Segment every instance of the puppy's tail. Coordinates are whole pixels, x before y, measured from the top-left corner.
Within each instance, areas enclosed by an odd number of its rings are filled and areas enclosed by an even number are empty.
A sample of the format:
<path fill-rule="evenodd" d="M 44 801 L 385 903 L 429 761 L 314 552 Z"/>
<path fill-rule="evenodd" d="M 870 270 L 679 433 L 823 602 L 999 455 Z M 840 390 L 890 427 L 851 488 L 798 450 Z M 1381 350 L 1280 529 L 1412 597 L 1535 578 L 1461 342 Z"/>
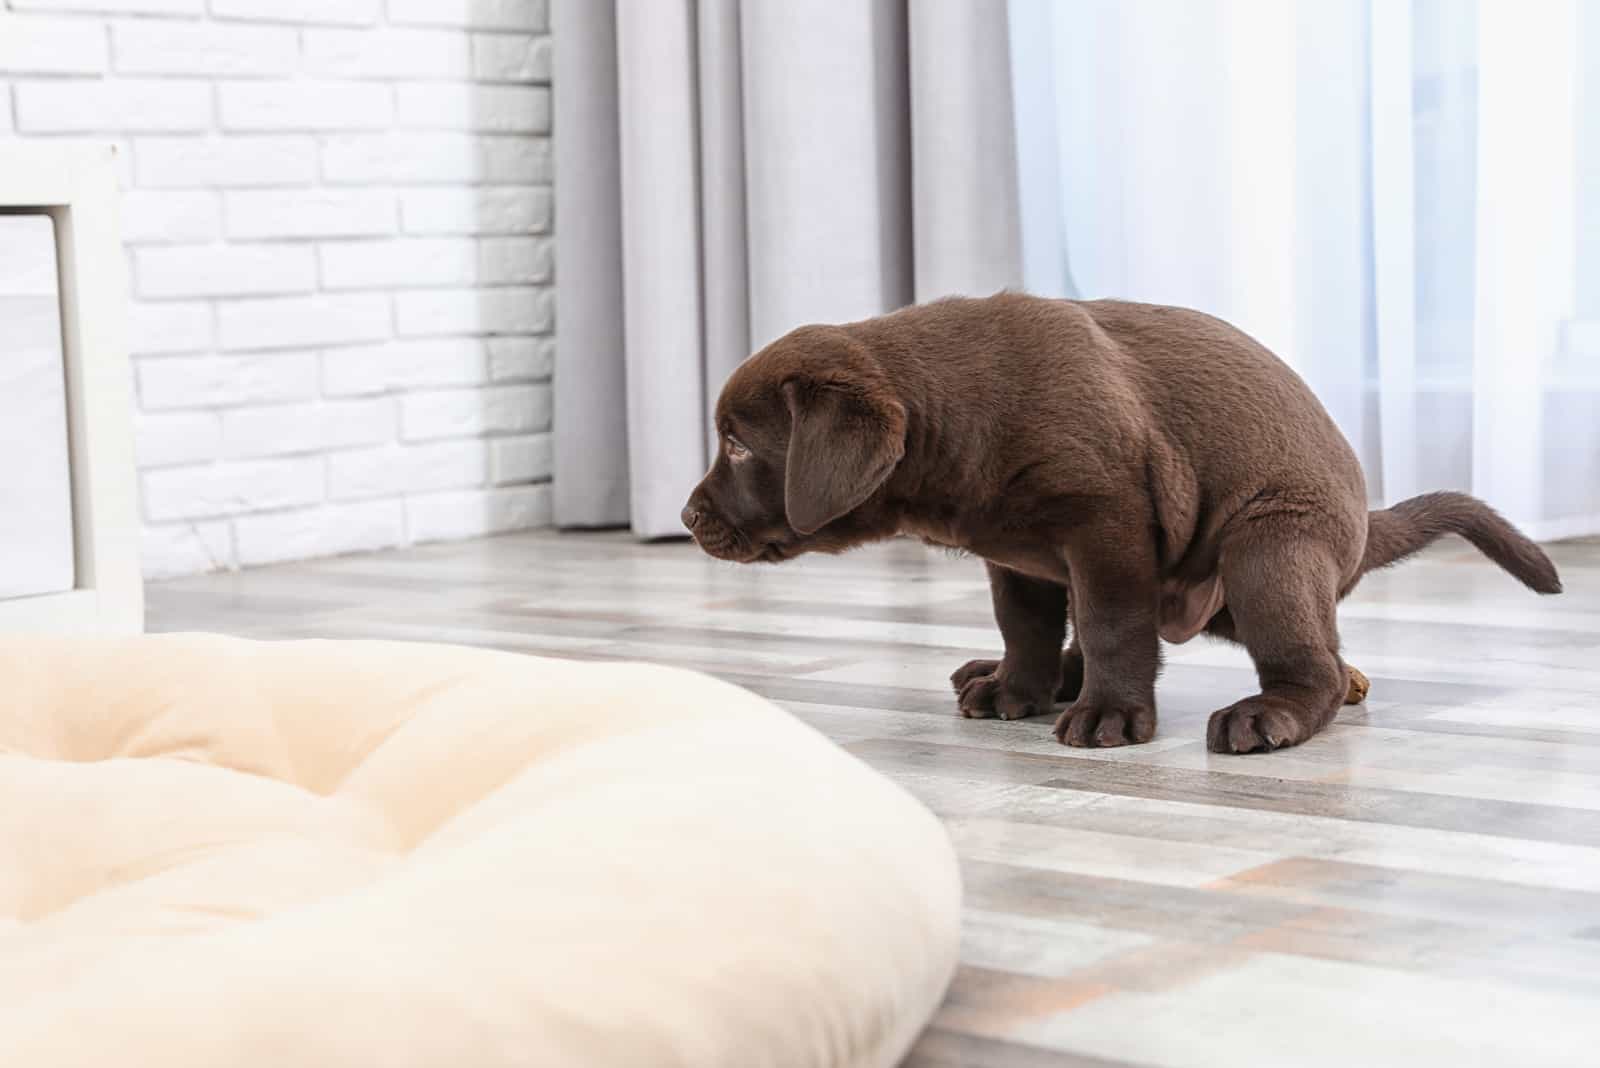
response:
<path fill-rule="evenodd" d="M 1367 543 L 1361 569 L 1363 573 L 1397 563 L 1425 547 L 1441 536 L 1452 532 L 1465 538 L 1486 556 L 1531 589 L 1542 594 L 1557 594 L 1563 589 L 1555 566 L 1540 548 L 1484 502 L 1460 492 L 1434 492 L 1405 500 L 1387 509 L 1370 512 Z"/>

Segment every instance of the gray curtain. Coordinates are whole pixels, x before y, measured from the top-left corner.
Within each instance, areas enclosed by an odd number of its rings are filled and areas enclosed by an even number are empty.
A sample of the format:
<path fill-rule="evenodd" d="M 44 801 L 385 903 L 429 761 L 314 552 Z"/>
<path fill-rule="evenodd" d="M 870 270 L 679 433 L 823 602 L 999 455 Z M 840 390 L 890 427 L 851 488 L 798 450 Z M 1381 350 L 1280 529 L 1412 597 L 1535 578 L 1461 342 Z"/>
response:
<path fill-rule="evenodd" d="M 677 514 L 712 453 L 710 413 L 725 376 L 750 352 L 803 322 L 853 320 L 950 293 L 984 294 L 1021 283 L 1021 258 L 1005 0 L 577 0 L 556 0 L 553 6 L 558 358 L 555 371 L 555 511 L 559 526 L 629 525 L 643 538 L 682 534 Z"/>

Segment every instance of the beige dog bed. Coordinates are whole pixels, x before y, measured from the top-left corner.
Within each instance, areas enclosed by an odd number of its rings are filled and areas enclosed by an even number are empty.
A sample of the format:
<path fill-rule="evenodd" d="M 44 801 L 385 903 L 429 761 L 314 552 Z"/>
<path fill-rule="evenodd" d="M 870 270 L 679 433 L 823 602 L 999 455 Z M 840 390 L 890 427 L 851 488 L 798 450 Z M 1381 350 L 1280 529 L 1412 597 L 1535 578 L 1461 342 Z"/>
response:
<path fill-rule="evenodd" d="M 937 820 L 903 792 L 761 698 L 692 673 L 640 665 L 579 664 L 447 647 L 361 642 L 253 643 L 213 637 L 173 636 L 102 642 L 0 642 L 0 1065 L 39 1068 L 70 1065 L 237 1066 L 842 1066 L 894 1064 L 934 1009 L 955 965 L 959 887 L 953 855 Z"/>

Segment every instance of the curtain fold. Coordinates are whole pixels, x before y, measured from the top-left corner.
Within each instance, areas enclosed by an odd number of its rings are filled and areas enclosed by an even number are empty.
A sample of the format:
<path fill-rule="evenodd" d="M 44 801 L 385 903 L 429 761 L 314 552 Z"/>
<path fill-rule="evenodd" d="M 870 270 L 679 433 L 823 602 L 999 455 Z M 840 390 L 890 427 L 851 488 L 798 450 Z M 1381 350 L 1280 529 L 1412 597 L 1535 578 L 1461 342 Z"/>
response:
<path fill-rule="evenodd" d="M 714 433 L 709 414 L 724 378 L 749 352 L 805 322 L 858 319 L 946 293 L 985 293 L 1021 283 L 1006 0 L 801 0 L 556 0 L 553 8 L 558 290 L 555 446 L 556 519 L 563 526 L 627 524 L 642 538 L 682 535 L 678 511 L 708 462 Z"/>
<path fill-rule="evenodd" d="M 742 4 L 751 344 L 759 348 L 802 322 L 860 319 L 909 302 L 911 296 L 904 3 L 760 2 Z"/>
<path fill-rule="evenodd" d="M 626 415 L 630 485 L 629 515 L 641 536 L 656 537 L 680 530 L 677 517 L 687 493 L 705 469 L 705 381 L 702 297 L 696 4 L 691 0 L 650 0 L 617 5 L 618 102 L 620 139 L 624 348 L 625 357 Z"/>
<path fill-rule="evenodd" d="M 553 385 L 555 476 L 552 501 L 559 524 L 594 528 L 626 523 L 629 513 L 629 467 L 624 363 L 622 240 L 616 20 L 612 5 L 578 0 L 558 0 L 552 10 L 554 83 L 562 87 L 553 94 L 554 174 L 561 223 L 556 229 L 558 355 Z"/>
<path fill-rule="evenodd" d="M 1008 25 L 1001 3 L 966 0 L 914 0 L 909 7 L 909 38 L 914 298 L 920 302 L 956 293 L 983 294 L 1021 286 L 1021 226 L 1014 114 L 1012 104 Z"/>
<path fill-rule="evenodd" d="M 705 377 L 703 429 L 707 443 L 706 462 L 714 452 L 716 432 L 711 419 L 718 386 L 750 352 L 750 328 L 746 218 L 742 72 L 739 0 L 699 0 L 699 52 L 702 252 Z"/>

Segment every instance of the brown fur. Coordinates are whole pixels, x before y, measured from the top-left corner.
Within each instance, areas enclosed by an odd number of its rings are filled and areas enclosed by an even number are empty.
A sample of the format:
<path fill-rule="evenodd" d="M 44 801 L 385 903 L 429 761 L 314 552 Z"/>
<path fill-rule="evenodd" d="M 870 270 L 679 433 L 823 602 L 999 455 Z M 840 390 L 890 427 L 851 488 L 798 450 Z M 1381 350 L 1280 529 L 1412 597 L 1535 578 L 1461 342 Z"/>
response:
<path fill-rule="evenodd" d="M 1207 744 L 1221 753 L 1268 750 L 1303 742 L 1331 721 L 1341 703 L 1364 698 L 1367 680 L 1340 660 L 1334 608 L 1366 571 L 1395 562 L 1445 533 L 1458 533 L 1535 591 L 1559 592 L 1557 573 L 1542 551 L 1484 504 L 1462 493 L 1429 494 L 1369 515 L 1361 467 L 1345 440 L 1304 382 L 1261 345 L 1227 324 L 1193 310 L 1110 301 L 1070 302 L 1002 294 L 986 299 L 948 299 L 857 323 L 799 328 L 751 357 L 729 378 L 716 408 L 722 451 L 684 510 L 685 521 L 707 553 L 740 562 L 783 560 L 808 551 L 833 552 L 900 533 L 971 552 L 986 560 L 1004 657 L 968 663 L 952 675 L 964 716 L 1017 718 L 1071 702 L 1056 723 L 1056 736 L 1071 746 L 1115 746 L 1153 737 L 1160 638 L 1182 642 L 1200 631 L 1245 645 L 1255 662 L 1262 690 L 1212 715 Z"/>

